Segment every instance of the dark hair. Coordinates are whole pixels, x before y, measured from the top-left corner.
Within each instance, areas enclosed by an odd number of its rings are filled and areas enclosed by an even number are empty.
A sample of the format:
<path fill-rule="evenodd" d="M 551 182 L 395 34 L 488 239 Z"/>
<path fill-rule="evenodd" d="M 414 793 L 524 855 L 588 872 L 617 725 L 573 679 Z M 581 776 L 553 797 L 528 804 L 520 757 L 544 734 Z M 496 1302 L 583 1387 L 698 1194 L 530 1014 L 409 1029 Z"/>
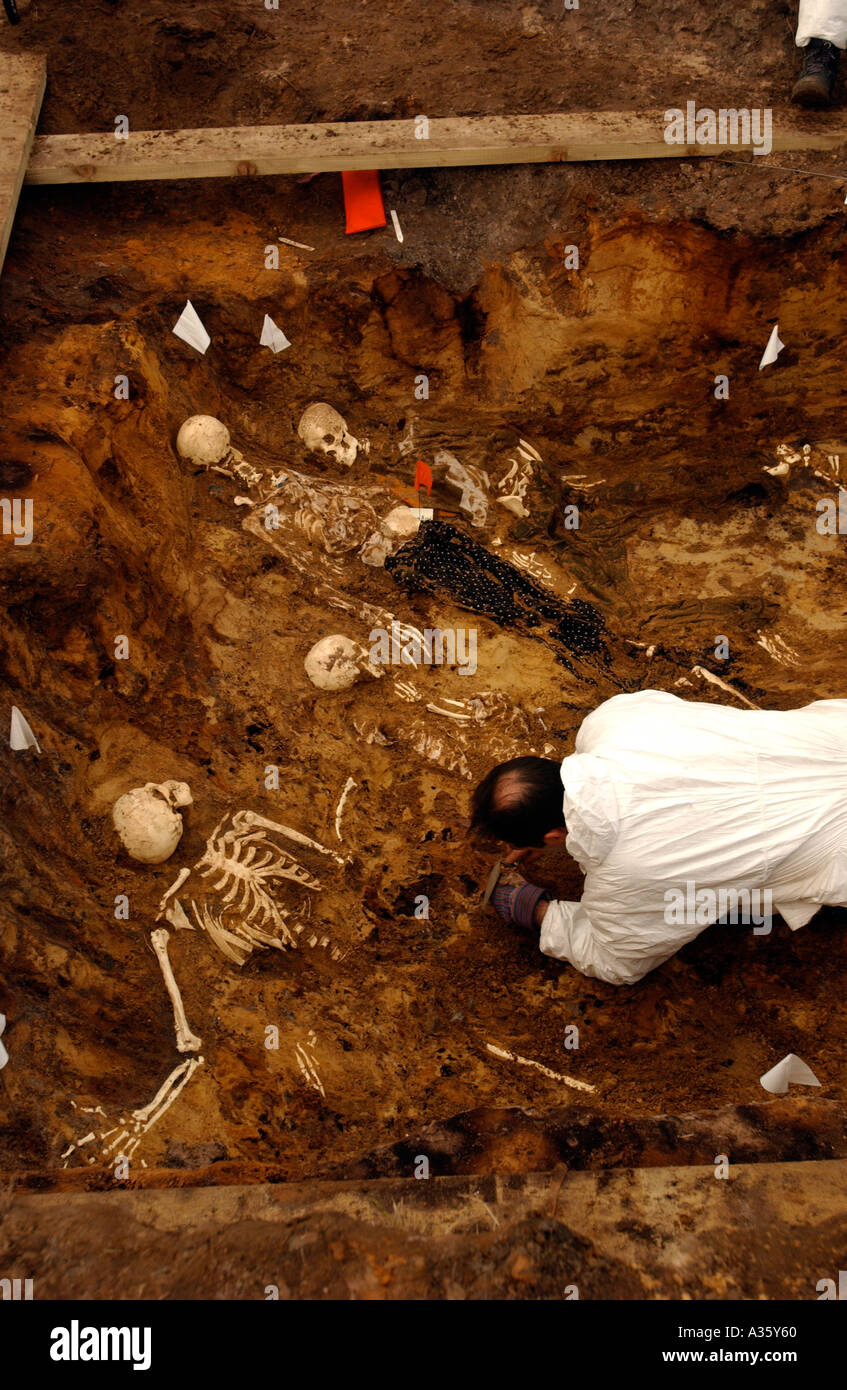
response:
<path fill-rule="evenodd" d="M 522 756 L 497 765 L 474 790 L 472 801 L 472 830 L 482 830 L 516 847 L 523 848 L 543 845 L 546 832 L 565 826 L 563 807 L 564 791 L 560 773 L 561 764 L 555 760 L 533 756 Z"/>

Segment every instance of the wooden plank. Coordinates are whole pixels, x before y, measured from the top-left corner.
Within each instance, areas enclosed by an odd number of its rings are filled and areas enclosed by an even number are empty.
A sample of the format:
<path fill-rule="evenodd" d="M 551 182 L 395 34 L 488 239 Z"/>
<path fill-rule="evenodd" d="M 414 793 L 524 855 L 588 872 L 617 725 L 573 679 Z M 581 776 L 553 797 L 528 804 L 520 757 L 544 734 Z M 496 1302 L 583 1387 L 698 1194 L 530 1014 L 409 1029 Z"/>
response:
<path fill-rule="evenodd" d="M 46 83 L 46 64 L 43 55 L 16 55 L 0 54 L 0 269 L 4 261 L 19 196 L 29 158 Z"/>
<path fill-rule="evenodd" d="M 38 184 L 272 175 L 378 168 L 408 168 L 550 162 L 573 162 L 720 155 L 731 151 L 751 155 L 751 146 L 668 144 L 664 138 L 665 124 L 662 110 L 648 113 L 606 112 L 525 116 L 440 118 L 429 120 L 429 139 L 416 139 L 414 119 L 372 122 L 133 132 L 123 141 L 111 134 L 46 136 L 37 138 L 25 181 Z M 833 150 L 847 142 L 847 124 L 808 116 L 804 126 L 796 116 L 779 114 L 772 135 L 773 151 Z"/>

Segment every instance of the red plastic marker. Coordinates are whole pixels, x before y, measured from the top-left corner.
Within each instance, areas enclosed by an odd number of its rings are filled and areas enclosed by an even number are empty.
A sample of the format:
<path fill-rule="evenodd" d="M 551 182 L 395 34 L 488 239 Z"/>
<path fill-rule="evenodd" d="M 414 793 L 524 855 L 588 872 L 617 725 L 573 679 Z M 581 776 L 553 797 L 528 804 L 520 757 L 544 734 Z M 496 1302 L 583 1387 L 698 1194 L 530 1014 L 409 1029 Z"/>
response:
<path fill-rule="evenodd" d="M 379 171 L 373 170 L 342 171 L 346 224 L 346 233 L 350 234 L 385 226 L 387 221 L 382 196 Z"/>
<path fill-rule="evenodd" d="M 431 494 L 433 479 L 432 473 L 428 465 L 423 460 L 418 460 L 416 464 L 416 468 L 414 484 L 415 491 L 418 492 L 422 486 L 426 487 L 428 497 Z"/>

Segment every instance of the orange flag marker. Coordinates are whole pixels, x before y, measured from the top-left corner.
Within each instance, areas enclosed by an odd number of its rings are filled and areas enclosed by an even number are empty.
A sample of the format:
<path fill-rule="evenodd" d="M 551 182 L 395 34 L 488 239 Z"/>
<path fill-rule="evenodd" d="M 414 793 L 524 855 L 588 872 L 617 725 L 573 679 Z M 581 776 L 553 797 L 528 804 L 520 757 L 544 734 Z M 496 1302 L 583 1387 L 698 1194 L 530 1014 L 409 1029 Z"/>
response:
<path fill-rule="evenodd" d="M 423 486 L 425 486 L 429 497 L 432 489 L 433 479 L 432 473 L 428 465 L 423 460 L 418 460 L 416 466 L 414 485 L 416 492 Z"/>
<path fill-rule="evenodd" d="M 375 170 L 342 171 L 346 224 L 346 233 L 350 234 L 385 226 L 387 222 L 382 195 L 379 172 Z"/>

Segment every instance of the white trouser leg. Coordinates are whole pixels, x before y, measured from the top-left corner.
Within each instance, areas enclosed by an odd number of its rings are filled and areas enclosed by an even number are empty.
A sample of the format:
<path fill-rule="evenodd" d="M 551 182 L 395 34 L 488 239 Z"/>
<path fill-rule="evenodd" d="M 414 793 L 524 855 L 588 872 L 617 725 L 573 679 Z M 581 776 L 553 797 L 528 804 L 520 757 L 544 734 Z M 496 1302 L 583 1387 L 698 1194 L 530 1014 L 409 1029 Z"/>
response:
<path fill-rule="evenodd" d="M 847 0 L 800 0 L 796 44 L 800 47 L 805 47 L 811 38 L 825 39 L 841 49 L 847 48 Z"/>

